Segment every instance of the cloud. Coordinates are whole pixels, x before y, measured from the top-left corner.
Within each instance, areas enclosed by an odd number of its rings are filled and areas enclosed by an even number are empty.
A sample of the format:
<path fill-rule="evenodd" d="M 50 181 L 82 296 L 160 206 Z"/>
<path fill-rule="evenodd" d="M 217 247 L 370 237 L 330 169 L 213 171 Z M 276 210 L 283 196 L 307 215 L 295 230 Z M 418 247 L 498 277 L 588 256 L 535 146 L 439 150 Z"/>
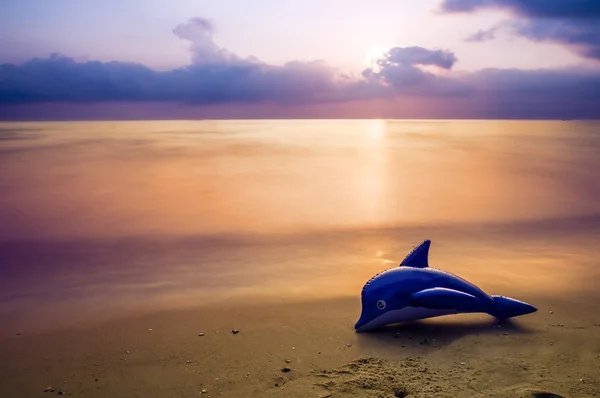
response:
<path fill-rule="evenodd" d="M 561 18 L 594 19 L 600 17 L 600 3 L 596 0 L 444 0 L 442 4 L 442 10 L 448 12 L 470 12 L 487 8 L 501 8 L 508 9 L 522 15 L 530 17 L 557 18 Z"/>
<path fill-rule="evenodd" d="M 292 61 L 280 66 L 267 64 L 253 57 L 244 59 L 217 45 L 214 40 L 215 26 L 208 19 L 196 18 L 187 23 L 178 25 L 172 32 L 189 43 L 193 62 L 186 67 L 164 72 L 155 71 L 142 65 L 116 62 L 78 62 L 66 56 L 54 55 L 47 59 L 35 59 L 20 65 L 0 65 L 0 103 L 55 102 L 142 101 L 176 101 L 199 104 L 273 102 L 284 104 L 322 103 L 402 96 L 419 96 L 450 92 L 451 83 L 422 70 L 419 66 L 434 66 L 449 70 L 457 60 L 454 54 L 445 50 L 430 50 L 420 47 L 392 48 L 379 62 L 377 70 L 368 70 L 361 76 L 353 77 L 343 76 L 334 68 L 322 61 Z"/>
<path fill-rule="evenodd" d="M 413 66 L 418 65 L 437 66 L 444 69 L 451 69 L 457 59 L 452 52 L 445 50 L 429 50 L 422 47 L 412 46 L 414 47 L 396 47 L 389 50 L 386 57 L 381 62 L 399 64 L 403 66 Z"/>
<path fill-rule="evenodd" d="M 418 47 L 393 47 L 372 67 L 357 76 L 346 76 L 323 61 L 293 61 L 280 65 L 270 65 L 253 57 L 243 58 L 219 46 L 214 40 L 215 28 L 213 22 L 198 18 L 176 27 L 172 33 L 189 42 L 192 60 L 189 66 L 168 71 L 156 71 L 139 64 L 116 62 L 80 62 L 58 54 L 45 59 L 34 59 L 19 65 L 8 64 L 0 65 L 0 103 L 5 107 L 0 112 L 0 119 L 19 114 L 14 106 L 51 103 L 88 104 L 108 103 L 131 104 L 185 104 L 213 109 L 217 106 L 255 106 L 259 104 L 293 105 L 302 109 L 321 104 L 351 104 L 384 101 L 420 104 L 423 108 L 435 103 L 437 109 L 462 109 L 461 116 L 493 117 L 599 117 L 600 93 L 592 88 L 600 86 L 600 71 L 568 69 L 548 71 L 497 70 L 492 69 L 471 73 L 454 72 L 452 68 L 457 61 L 456 55 L 447 50 Z M 322 106 L 316 113 L 323 118 Z"/>
<path fill-rule="evenodd" d="M 519 19 L 515 21 L 505 21 L 489 30 L 479 31 L 467 39 L 470 41 L 481 41 L 493 39 L 498 31 L 505 30 L 528 38 L 537 41 L 549 41 L 564 44 L 583 57 L 600 60 L 600 1 L 596 0 L 444 0 L 441 7 L 442 11 L 450 13 L 461 12 L 474 12 L 485 9 L 501 9 L 509 11 Z"/>
<path fill-rule="evenodd" d="M 480 42 L 487 41 L 495 39 L 497 34 L 503 26 L 502 25 L 498 25 L 486 30 L 481 30 L 467 37 L 465 41 L 474 42 Z"/>
<path fill-rule="evenodd" d="M 426 71 L 421 66 L 429 67 L 433 66 L 449 71 L 457 60 L 456 56 L 448 50 L 431 50 L 421 47 L 393 47 L 377 62 L 377 67 L 363 70 L 363 77 L 368 81 L 378 83 L 385 87 L 391 87 L 396 96 L 448 96 L 465 95 L 470 91 L 470 87 L 449 78 Z"/>
<path fill-rule="evenodd" d="M 597 103 L 600 99 L 600 92 L 596 88 L 600 82 L 600 71 L 590 70 L 575 70 L 571 69 L 551 70 L 486 69 L 463 76 L 472 84 L 477 87 L 477 92 L 484 95 L 497 97 L 499 101 L 536 101 L 542 98 L 561 104 L 580 102 L 582 105 L 586 102 L 598 112 Z M 565 96 L 570 97 L 562 101 L 557 98 Z"/>
<path fill-rule="evenodd" d="M 321 62 L 290 62 L 280 67 L 244 61 L 227 62 L 221 63 L 213 58 L 209 64 L 194 64 L 187 67 L 165 72 L 154 71 L 141 65 L 116 62 L 87 62 L 79 63 L 68 57 L 54 55 L 47 59 L 35 59 L 20 65 L 0 65 L 0 103 L 56 102 L 143 101 L 177 101 L 195 103 L 251 102 L 258 101 L 295 102 L 328 101 L 336 98 L 335 70 Z"/>
<path fill-rule="evenodd" d="M 600 61 L 600 18 L 593 20 L 549 20 L 533 19 L 529 21 L 517 22 L 512 26 L 519 34 L 536 41 L 552 41 L 565 44 L 582 56 Z"/>
<path fill-rule="evenodd" d="M 239 62 L 239 58 L 225 49 L 219 47 L 214 41 L 214 36 L 216 29 L 212 21 L 202 18 L 193 18 L 186 24 L 179 24 L 172 32 L 181 39 L 186 40 L 190 42 L 190 49 L 192 53 L 192 62 L 195 64 L 217 64 L 231 62 Z"/>
<path fill-rule="evenodd" d="M 172 31 L 178 37 L 189 42 L 193 63 L 186 67 L 164 72 L 155 71 L 139 64 L 115 62 L 77 62 L 71 58 L 56 54 L 46 59 L 34 59 L 19 65 L 0 65 L 0 103 L 13 103 L 66 101 L 75 102 L 123 101 L 177 101 L 204 104 L 236 102 L 251 102 L 270 101 L 284 103 L 296 103 L 345 100 L 339 88 L 337 71 L 322 61 L 303 62 L 293 61 L 280 66 L 268 65 L 252 57 L 244 59 L 217 45 L 214 40 L 215 27 L 211 21 L 197 17 L 188 23 L 179 25 Z"/>
<path fill-rule="evenodd" d="M 539 70 L 497 69 L 490 68 L 457 76 L 457 80 L 473 88 L 464 104 L 470 110 L 469 114 L 473 117 L 495 118 L 556 119 L 574 118 L 591 119 L 596 119 L 600 117 L 600 109 L 597 104 L 600 103 L 600 92 L 595 89 L 600 83 L 600 71 L 594 70 L 571 69 Z"/>

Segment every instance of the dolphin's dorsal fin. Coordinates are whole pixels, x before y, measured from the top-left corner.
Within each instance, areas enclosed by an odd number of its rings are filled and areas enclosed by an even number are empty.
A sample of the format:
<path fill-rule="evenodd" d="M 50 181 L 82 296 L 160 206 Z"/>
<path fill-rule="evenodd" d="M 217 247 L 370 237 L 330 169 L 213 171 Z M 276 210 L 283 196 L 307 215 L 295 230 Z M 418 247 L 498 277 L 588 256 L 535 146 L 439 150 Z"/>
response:
<path fill-rule="evenodd" d="M 405 258 L 400 264 L 400 266 L 414 267 L 419 268 L 424 268 L 428 267 L 428 255 L 431 242 L 430 240 L 425 240 L 419 245 L 414 248 Z"/>

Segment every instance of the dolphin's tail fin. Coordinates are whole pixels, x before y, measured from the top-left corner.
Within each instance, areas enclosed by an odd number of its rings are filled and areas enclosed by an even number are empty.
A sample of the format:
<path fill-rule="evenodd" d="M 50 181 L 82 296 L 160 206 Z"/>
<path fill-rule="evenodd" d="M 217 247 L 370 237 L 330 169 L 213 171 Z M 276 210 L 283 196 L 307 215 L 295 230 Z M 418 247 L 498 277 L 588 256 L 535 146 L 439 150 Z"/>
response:
<path fill-rule="evenodd" d="M 532 313 L 537 311 L 537 308 L 527 303 L 511 298 L 503 296 L 491 295 L 494 302 L 494 309 L 489 313 L 497 318 L 503 319 L 515 317 Z"/>

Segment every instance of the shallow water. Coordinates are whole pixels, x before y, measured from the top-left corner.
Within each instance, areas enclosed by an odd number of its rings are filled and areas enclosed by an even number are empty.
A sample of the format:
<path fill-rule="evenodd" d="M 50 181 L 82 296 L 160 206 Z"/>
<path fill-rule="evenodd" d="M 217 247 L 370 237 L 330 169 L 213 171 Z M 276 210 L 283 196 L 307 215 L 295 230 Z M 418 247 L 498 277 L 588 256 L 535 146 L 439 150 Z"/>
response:
<path fill-rule="evenodd" d="M 493 293 L 525 296 L 562 294 L 566 300 L 595 289 L 600 259 L 600 122 L 500 121 L 213 121 L 0 123 L 0 323 L 4 332 L 154 310 L 196 305 L 236 297 L 270 300 L 305 299 L 348 295 L 358 297 L 362 284 L 374 273 L 397 264 L 411 248 L 425 238 L 432 238 L 431 264 L 458 273 Z"/>

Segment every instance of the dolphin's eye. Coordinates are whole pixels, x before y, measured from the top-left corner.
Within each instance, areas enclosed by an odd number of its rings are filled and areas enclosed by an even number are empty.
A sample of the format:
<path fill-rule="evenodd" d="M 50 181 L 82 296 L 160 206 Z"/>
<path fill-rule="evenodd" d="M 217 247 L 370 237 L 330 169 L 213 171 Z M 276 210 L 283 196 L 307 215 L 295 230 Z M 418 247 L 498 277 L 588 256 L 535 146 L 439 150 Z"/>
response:
<path fill-rule="evenodd" d="M 386 307 L 386 302 L 382 300 L 379 300 L 377 303 L 377 307 L 381 310 L 385 309 Z"/>

